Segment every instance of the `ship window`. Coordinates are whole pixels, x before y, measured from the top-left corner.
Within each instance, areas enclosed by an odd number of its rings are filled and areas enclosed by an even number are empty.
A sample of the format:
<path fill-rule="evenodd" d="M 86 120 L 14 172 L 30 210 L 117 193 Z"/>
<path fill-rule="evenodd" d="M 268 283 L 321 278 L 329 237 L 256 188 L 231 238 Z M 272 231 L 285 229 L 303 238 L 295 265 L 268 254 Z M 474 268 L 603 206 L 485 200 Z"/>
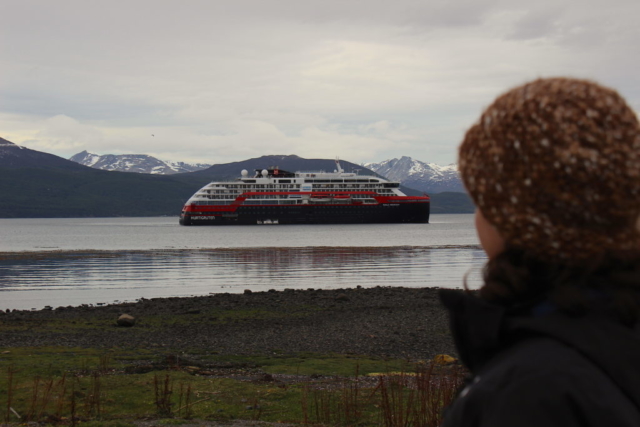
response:
<path fill-rule="evenodd" d="M 280 179 L 279 182 L 282 183 L 291 183 L 291 180 L 289 179 Z"/>

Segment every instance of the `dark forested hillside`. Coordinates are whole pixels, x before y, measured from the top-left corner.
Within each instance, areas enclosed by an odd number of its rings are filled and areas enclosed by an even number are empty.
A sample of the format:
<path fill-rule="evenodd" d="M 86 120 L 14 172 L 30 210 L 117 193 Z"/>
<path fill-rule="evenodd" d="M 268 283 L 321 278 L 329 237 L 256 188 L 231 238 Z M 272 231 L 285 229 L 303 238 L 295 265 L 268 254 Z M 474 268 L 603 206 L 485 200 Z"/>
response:
<path fill-rule="evenodd" d="M 10 169 L 27 168 L 31 167 L 45 169 L 53 169 L 80 170 L 87 169 L 86 167 L 54 155 L 26 148 L 15 144 L 0 137 L 0 167 Z"/>
<path fill-rule="evenodd" d="M 77 171 L 58 169 L 19 168 L 15 169 L 0 168 L 0 192 L 3 202 L 0 206 L 0 217 L 91 217 L 179 215 L 182 206 L 186 200 L 197 188 L 198 184 L 193 185 L 173 180 L 168 177 L 134 174 L 123 172 L 109 172 L 90 169 Z"/>
<path fill-rule="evenodd" d="M 453 192 L 444 192 L 442 193 L 434 194 L 430 196 L 431 200 L 431 213 L 472 213 L 476 210 L 470 197 L 467 193 Z"/>
<path fill-rule="evenodd" d="M 0 217 L 101 217 L 124 216 L 178 216 L 185 201 L 198 189 L 210 181 L 236 179 L 244 168 L 251 172 L 275 165 L 287 171 L 319 170 L 334 171 L 336 161 L 323 159 L 304 159 L 297 156 L 266 156 L 228 164 L 216 165 L 201 171 L 171 175 L 151 175 L 93 169 L 59 157 L 18 146 L 0 138 Z M 445 193 L 432 196 L 432 212 L 446 212 L 449 208 L 456 209 L 460 204 L 459 198 L 468 196 L 454 192 L 457 202 L 446 204 L 447 197 Z M 350 172 L 359 169 L 361 173 L 370 173 L 367 169 L 350 162 L 340 161 L 344 170 Z M 415 190 L 404 188 L 407 194 L 422 194 Z M 446 209 L 438 209 L 440 202 Z"/>

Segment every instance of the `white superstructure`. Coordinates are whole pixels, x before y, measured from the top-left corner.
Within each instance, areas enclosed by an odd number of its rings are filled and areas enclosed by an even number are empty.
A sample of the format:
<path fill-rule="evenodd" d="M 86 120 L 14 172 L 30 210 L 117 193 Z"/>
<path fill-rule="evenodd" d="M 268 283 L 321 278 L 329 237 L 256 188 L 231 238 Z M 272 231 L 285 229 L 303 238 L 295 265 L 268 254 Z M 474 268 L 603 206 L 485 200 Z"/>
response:
<path fill-rule="evenodd" d="M 293 173 L 282 171 L 276 167 L 257 171 L 253 177 L 249 177 L 248 171 L 242 170 L 240 178 L 232 182 L 211 182 L 199 190 L 188 200 L 186 204 L 205 205 L 230 205 L 240 197 L 248 193 L 255 193 L 248 196 L 244 203 L 246 205 L 257 204 L 302 204 L 323 202 L 324 203 L 343 203 L 345 194 L 352 199 L 371 204 L 379 203 L 374 196 L 406 196 L 399 190 L 399 183 L 393 183 L 379 177 L 371 176 L 361 176 L 356 173 L 345 172 L 337 160 L 335 172 L 315 171 L 301 171 Z"/>

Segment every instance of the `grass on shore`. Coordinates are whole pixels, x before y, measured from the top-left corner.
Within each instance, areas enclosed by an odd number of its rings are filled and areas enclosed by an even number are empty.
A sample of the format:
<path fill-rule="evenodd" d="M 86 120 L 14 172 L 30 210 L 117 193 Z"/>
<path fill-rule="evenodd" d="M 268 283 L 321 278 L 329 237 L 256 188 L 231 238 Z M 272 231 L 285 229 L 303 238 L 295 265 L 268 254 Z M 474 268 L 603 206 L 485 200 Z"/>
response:
<path fill-rule="evenodd" d="M 162 329 L 167 326 L 186 325 L 205 323 L 210 327 L 215 325 L 249 321 L 263 321 L 288 319 L 308 316 L 323 309 L 309 305 L 300 305 L 288 311 L 261 309 L 256 308 L 248 309 L 209 307 L 205 310 L 198 310 L 171 316 L 156 314 L 136 316 L 136 332 L 143 335 L 147 331 Z M 74 332 L 81 333 L 85 330 L 99 330 L 118 331 L 114 319 L 122 309 L 115 308 L 110 312 L 97 311 L 84 313 L 83 319 L 71 319 L 50 317 L 34 318 L 20 318 L 5 322 L 0 322 L 0 333 L 9 333 L 36 330 L 42 333 L 65 333 Z M 121 333 L 131 334 L 132 330 L 119 328 Z"/>
<path fill-rule="evenodd" d="M 169 352 L 161 353 L 140 349 L 101 349 L 54 347 L 0 348 L 0 421 L 17 423 L 35 421 L 65 425 L 130 425 L 138 419 L 173 419 L 164 423 L 177 423 L 185 419 L 225 421 L 239 419 L 314 425 L 336 425 L 435 426 L 439 424 L 441 408 L 451 400 L 461 381 L 461 372 L 457 367 L 343 355 L 290 354 L 280 353 L 257 356 L 233 356 L 197 351 L 178 354 Z"/>

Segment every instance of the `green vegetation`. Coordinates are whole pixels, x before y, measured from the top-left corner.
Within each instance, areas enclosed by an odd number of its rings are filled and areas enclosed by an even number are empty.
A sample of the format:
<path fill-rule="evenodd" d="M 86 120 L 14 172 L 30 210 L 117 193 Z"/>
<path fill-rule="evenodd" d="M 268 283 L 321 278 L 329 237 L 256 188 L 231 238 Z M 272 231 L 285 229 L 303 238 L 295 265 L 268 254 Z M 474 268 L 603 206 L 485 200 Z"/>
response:
<path fill-rule="evenodd" d="M 0 321 L 0 334 L 9 334 L 21 331 L 30 331 L 36 329 L 41 333 L 49 334 L 58 333 L 72 334 L 81 333 L 86 330 L 100 331 L 107 330 L 118 333 L 143 336 L 152 331 L 164 330 L 167 326 L 206 324 L 209 328 L 217 325 L 247 321 L 262 321 L 277 320 L 306 317 L 324 309 L 322 307 L 302 304 L 283 311 L 276 307 L 270 308 L 225 308 L 213 306 L 172 315 L 163 314 L 154 312 L 139 314 L 136 323 L 138 328 L 132 329 L 121 329 L 115 328 L 115 314 L 122 310 L 115 307 L 115 311 L 87 311 L 82 318 L 68 319 L 64 317 L 31 317 L 19 318 L 8 321 Z"/>
<path fill-rule="evenodd" d="M 108 351 L 84 348 L 42 347 L 38 348 L 0 348 L 0 421 L 17 423 L 37 421 L 51 424 L 125 426 L 140 418 L 156 419 L 160 425 L 179 425 L 187 419 L 227 421 L 236 419 L 328 425 L 411 425 L 434 426 L 439 424 L 441 407 L 451 400 L 461 378 L 458 367 L 342 355 L 321 355 L 315 354 L 244 356 L 217 355 L 213 352 L 177 356 L 174 352 L 159 354 L 139 349 L 112 349 Z M 403 372 L 399 374 L 379 375 L 379 373 Z"/>

